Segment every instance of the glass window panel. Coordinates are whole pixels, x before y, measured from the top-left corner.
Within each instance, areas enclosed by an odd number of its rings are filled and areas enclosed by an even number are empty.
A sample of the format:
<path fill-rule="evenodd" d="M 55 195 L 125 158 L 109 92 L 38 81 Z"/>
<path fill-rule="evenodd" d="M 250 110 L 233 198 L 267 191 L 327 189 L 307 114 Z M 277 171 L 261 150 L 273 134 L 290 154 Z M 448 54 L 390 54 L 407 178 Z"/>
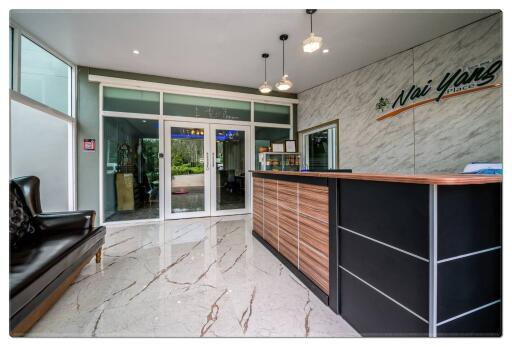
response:
<path fill-rule="evenodd" d="M 257 122 L 273 123 L 282 124 L 290 124 L 290 107 L 288 106 L 268 104 L 256 103 L 254 105 L 254 121 Z"/>
<path fill-rule="evenodd" d="M 14 31 L 12 27 L 10 27 L 9 46 L 9 88 L 12 89 L 13 85 L 13 63 L 12 65 L 13 59 L 13 33 Z"/>
<path fill-rule="evenodd" d="M 103 117 L 104 139 L 103 143 L 104 159 L 104 190 L 103 194 L 104 208 L 104 218 L 105 222 L 159 218 L 159 141 L 158 120 L 152 120 Z"/>
<path fill-rule="evenodd" d="M 245 208 L 245 131 L 239 130 L 221 129 L 217 129 L 215 133 L 216 139 L 216 158 L 215 162 L 216 168 L 216 209 L 220 210 L 241 209 Z"/>
<path fill-rule="evenodd" d="M 39 177 L 40 181 L 40 195 L 43 212 L 69 210 L 69 187 L 68 164 L 71 126 L 68 122 L 11 99 L 11 120 L 10 124 L 11 130 L 10 144 L 11 156 L 11 177 L 16 177 L 32 175 Z"/>
<path fill-rule="evenodd" d="M 22 36 L 21 43 L 20 88 L 20 93 L 63 113 L 71 115 L 71 67 L 42 48 L 28 39 Z"/>
<path fill-rule="evenodd" d="M 290 129 L 284 128 L 258 127 L 255 127 L 255 148 L 256 152 L 255 157 L 255 168 L 260 171 L 261 167 L 259 161 L 259 153 L 261 147 L 269 147 L 272 142 L 283 142 L 286 140 L 290 139 Z"/>
<path fill-rule="evenodd" d="M 202 97 L 172 94 L 164 94 L 163 101 L 163 111 L 165 115 L 200 118 L 221 119 L 243 121 L 250 121 L 251 117 L 251 106 L 250 102 Z"/>
<path fill-rule="evenodd" d="M 306 136 L 307 145 L 308 169 L 312 171 L 324 171 L 329 169 L 329 142 L 328 129 L 323 130 Z"/>
<path fill-rule="evenodd" d="M 160 92 L 127 89 L 108 87 L 103 87 L 103 110 L 108 111 L 150 114 L 160 114 L 159 96 Z"/>
<path fill-rule="evenodd" d="M 205 210 L 205 179 L 204 175 L 205 167 L 204 159 L 205 133 L 205 129 L 200 127 L 197 128 L 171 127 L 171 142 L 170 146 L 171 158 L 171 173 L 172 177 L 171 182 L 172 191 L 171 202 L 171 209 L 172 213 L 196 212 Z"/>

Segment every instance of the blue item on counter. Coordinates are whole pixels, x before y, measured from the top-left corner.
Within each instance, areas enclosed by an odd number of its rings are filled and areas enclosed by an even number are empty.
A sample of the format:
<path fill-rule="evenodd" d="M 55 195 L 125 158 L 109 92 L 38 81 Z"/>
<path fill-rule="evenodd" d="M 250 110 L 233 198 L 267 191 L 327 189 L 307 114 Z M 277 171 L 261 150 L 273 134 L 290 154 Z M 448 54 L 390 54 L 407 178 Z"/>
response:
<path fill-rule="evenodd" d="M 464 168 L 464 174 L 479 174 L 498 175 L 502 175 L 503 173 L 503 168 L 502 163 L 493 163 L 477 162 L 473 162 L 469 164 Z"/>
<path fill-rule="evenodd" d="M 501 175 L 503 174 L 503 170 L 501 169 L 482 169 L 472 172 L 466 172 L 466 174 L 479 174 L 496 175 Z"/>

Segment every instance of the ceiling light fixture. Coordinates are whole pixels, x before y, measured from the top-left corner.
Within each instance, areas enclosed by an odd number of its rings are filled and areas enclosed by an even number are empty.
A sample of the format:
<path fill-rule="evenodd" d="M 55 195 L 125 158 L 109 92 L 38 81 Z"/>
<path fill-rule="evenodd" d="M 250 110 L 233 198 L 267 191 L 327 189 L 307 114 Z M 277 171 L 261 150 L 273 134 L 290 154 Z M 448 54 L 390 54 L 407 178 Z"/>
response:
<path fill-rule="evenodd" d="M 323 49 L 323 51 L 322 51 L 324 54 L 329 53 L 329 49 L 325 48 L 327 49 Z"/>
<path fill-rule="evenodd" d="M 285 40 L 289 39 L 287 34 L 283 34 L 280 36 L 280 40 L 282 40 L 283 46 L 283 66 L 282 70 L 283 74 L 282 79 L 278 82 L 276 84 L 276 88 L 281 91 L 286 91 L 290 89 L 293 85 L 293 84 L 289 79 L 288 81 L 288 76 L 285 72 L 285 67 L 284 69 L 285 63 L 285 55 L 284 48 Z"/>
<path fill-rule="evenodd" d="M 264 83 L 259 87 L 259 91 L 264 94 L 270 93 L 272 91 L 272 87 L 268 84 L 267 79 L 267 59 L 269 56 L 269 54 L 267 53 L 263 53 L 262 56 L 263 59 L 264 57 L 265 66 L 264 79 Z"/>
<path fill-rule="evenodd" d="M 306 13 L 310 15 L 310 33 L 308 37 L 303 41 L 303 51 L 307 53 L 312 53 L 319 49 L 322 45 L 322 38 L 318 36 L 316 36 L 313 32 L 313 27 L 312 20 L 313 14 L 318 10 L 314 9 L 308 9 L 307 8 Z"/>
<path fill-rule="evenodd" d="M 133 54 L 138 55 L 140 54 L 140 51 L 135 49 L 135 50 L 132 51 Z"/>

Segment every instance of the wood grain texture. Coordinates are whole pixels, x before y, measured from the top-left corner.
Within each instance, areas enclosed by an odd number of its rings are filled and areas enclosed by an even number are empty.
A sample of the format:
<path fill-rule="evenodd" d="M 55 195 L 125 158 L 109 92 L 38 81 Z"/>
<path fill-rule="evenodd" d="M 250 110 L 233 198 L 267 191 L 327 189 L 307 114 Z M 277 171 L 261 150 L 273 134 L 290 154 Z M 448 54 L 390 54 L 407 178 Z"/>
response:
<path fill-rule="evenodd" d="M 264 181 L 262 178 L 258 178 L 254 177 L 253 180 L 253 205 L 252 203 L 253 209 L 253 230 L 263 237 L 264 233 L 263 222 L 263 193 Z"/>
<path fill-rule="evenodd" d="M 267 200 L 265 199 L 263 207 L 264 218 L 263 219 L 264 227 L 264 231 L 263 238 L 273 246 L 277 250 L 279 249 L 278 240 L 278 216 L 277 201 L 273 202 L 272 203 L 273 199 Z"/>
<path fill-rule="evenodd" d="M 329 204 L 328 187 L 316 185 L 299 183 L 279 180 L 279 176 L 269 176 L 272 178 L 255 178 L 253 192 L 253 229 L 266 241 L 300 270 L 327 294 L 329 293 L 329 239 L 328 218 Z"/>
<path fill-rule="evenodd" d="M 328 223 L 329 214 L 328 201 L 329 203 L 328 194 L 328 187 L 308 184 L 300 183 L 298 189 L 299 187 L 299 214 L 310 217 L 322 222 Z"/>
<path fill-rule="evenodd" d="M 315 250 L 323 256 L 329 258 L 329 232 L 328 223 L 323 223 L 305 216 L 299 214 L 299 241 L 309 246 Z M 298 255 L 301 262 L 302 255 L 303 254 Z"/>
<path fill-rule="evenodd" d="M 279 206 L 287 209 L 296 211 L 298 207 L 297 204 L 298 196 L 298 183 L 292 182 L 282 181 L 278 181 L 278 204 Z"/>
<path fill-rule="evenodd" d="M 277 197 L 278 191 L 277 180 L 273 179 L 264 179 L 264 201 L 268 201 L 272 204 L 277 204 Z"/>
<path fill-rule="evenodd" d="M 264 183 L 264 179 L 255 177 L 254 179 L 253 177 L 253 197 L 263 200 L 263 193 Z"/>
<path fill-rule="evenodd" d="M 418 184 L 456 185 L 486 184 L 491 183 L 498 183 L 502 182 L 502 175 L 475 175 L 453 174 L 417 174 L 413 175 L 399 174 L 358 173 L 301 172 L 289 171 L 282 172 L 274 171 L 251 171 L 251 172 L 264 175 L 268 175 L 269 178 L 273 177 L 278 180 L 280 175 L 312 177 L 337 178 L 359 180 L 405 183 Z"/>
<path fill-rule="evenodd" d="M 279 241 L 279 252 L 285 256 L 291 262 L 297 267 L 298 265 L 298 235 L 297 212 L 281 207 L 278 208 L 279 214 L 279 231 L 278 235 Z"/>
<path fill-rule="evenodd" d="M 257 232 L 260 236 L 264 237 L 263 214 L 264 214 L 263 207 L 263 199 L 260 199 L 255 196 L 253 198 L 253 230 Z"/>
<path fill-rule="evenodd" d="M 300 255 L 299 266 L 299 270 L 301 271 L 316 284 L 324 293 L 329 294 L 329 258 L 319 255 L 318 253 L 302 242 L 299 242 L 299 251 Z"/>

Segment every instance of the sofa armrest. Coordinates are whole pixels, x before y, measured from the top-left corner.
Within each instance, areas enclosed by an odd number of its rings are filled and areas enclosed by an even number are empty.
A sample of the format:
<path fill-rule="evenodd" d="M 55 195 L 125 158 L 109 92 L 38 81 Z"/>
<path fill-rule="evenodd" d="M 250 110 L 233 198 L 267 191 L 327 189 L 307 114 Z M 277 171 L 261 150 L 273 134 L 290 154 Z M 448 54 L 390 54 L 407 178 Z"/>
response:
<path fill-rule="evenodd" d="M 79 229 L 88 229 L 94 226 L 95 211 L 91 210 L 83 210 L 85 211 L 58 212 L 40 213 L 33 218 L 34 225 L 41 231 L 57 231 Z"/>

